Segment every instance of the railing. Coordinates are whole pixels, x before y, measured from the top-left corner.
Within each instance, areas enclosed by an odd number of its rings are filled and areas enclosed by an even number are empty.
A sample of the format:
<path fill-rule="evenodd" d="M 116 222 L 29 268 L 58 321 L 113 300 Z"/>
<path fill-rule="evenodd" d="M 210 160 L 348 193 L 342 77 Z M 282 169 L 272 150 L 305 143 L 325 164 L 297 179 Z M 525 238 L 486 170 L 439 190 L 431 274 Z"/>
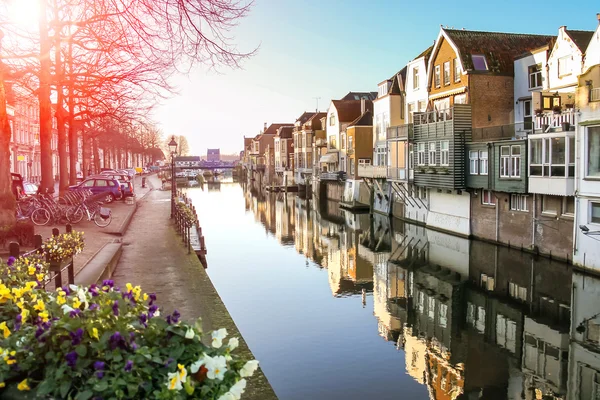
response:
<path fill-rule="evenodd" d="M 521 138 L 525 138 L 533 129 L 533 120 L 528 122 L 522 122 L 511 124 L 501 125 L 479 128 L 472 128 L 472 140 L 476 141 L 494 139 Z"/>
<path fill-rule="evenodd" d="M 339 172 L 323 172 L 319 175 L 321 180 L 332 181 L 344 181 L 346 178 L 346 173 L 342 171 L 337 171 Z"/>
<path fill-rule="evenodd" d="M 387 179 L 394 180 L 398 180 L 405 181 L 407 178 L 407 169 L 405 168 L 389 167 L 387 169 Z"/>
<path fill-rule="evenodd" d="M 203 266 L 206 268 L 207 264 L 205 255 L 207 253 L 204 236 L 203 237 L 196 210 L 190 199 L 184 194 L 178 191 L 176 202 L 180 202 L 184 204 L 190 212 L 185 212 L 181 206 L 174 209 L 174 219 L 177 232 L 182 236 L 182 240 L 188 249 L 188 255 L 193 250 L 199 258 Z"/>
<path fill-rule="evenodd" d="M 592 88 L 590 91 L 590 101 L 600 101 L 600 87 L 598 88 Z"/>
<path fill-rule="evenodd" d="M 561 113 L 547 112 L 540 115 L 536 116 L 535 127 L 536 130 L 540 130 L 544 133 L 548 132 L 552 132 L 552 129 L 561 128 L 565 130 L 570 130 L 570 126 L 574 126 L 575 122 L 575 114 L 573 109 L 569 109 L 559 112 Z"/>
<path fill-rule="evenodd" d="M 377 178 L 385 178 L 387 175 L 387 166 L 361 165 L 358 165 L 358 177 Z"/>
<path fill-rule="evenodd" d="M 424 112 L 414 113 L 413 116 L 414 125 L 420 125 L 432 123 L 437 122 L 441 122 L 453 120 L 454 114 L 454 108 L 449 108 L 447 109 L 437 110 Z"/>
<path fill-rule="evenodd" d="M 327 146 L 327 142 L 326 139 L 316 139 L 315 143 L 316 147 L 325 147 Z"/>
<path fill-rule="evenodd" d="M 414 124 L 406 124 L 404 125 L 396 126 L 392 126 L 387 128 L 387 139 L 405 139 L 413 137 L 414 129 Z"/>

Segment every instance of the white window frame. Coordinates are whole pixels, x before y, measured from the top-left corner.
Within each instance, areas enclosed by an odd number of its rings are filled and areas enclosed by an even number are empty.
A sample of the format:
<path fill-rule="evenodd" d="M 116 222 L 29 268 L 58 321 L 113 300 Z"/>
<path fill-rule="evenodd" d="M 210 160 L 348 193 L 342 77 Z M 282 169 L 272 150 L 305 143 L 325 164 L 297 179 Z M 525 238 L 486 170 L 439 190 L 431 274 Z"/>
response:
<path fill-rule="evenodd" d="M 593 211 L 594 207 L 598 207 L 600 210 L 600 202 L 596 202 L 590 201 L 589 204 L 588 220 L 588 224 L 599 225 L 600 225 L 600 218 L 596 221 L 593 220 Z"/>
<path fill-rule="evenodd" d="M 436 154 L 437 153 L 436 148 L 436 142 L 432 141 L 434 142 L 428 142 L 428 147 L 427 145 L 428 151 L 428 165 L 431 166 L 435 166 L 437 165 Z"/>
<path fill-rule="evenodd" d="M 440 65 L 436 65 L 434 68 L 434 84 L 435 88 L 440 88 L 441 86 L 441 78 Z"/>
<path fill-rule="evenodd" d="M 520 145 L 509 145 L 505 146 L 500 146 L 500 178 L 520 178 L 521 162 L 521 149 Z M 503 150 L 507 149 L 508 154 L 503 154 Z M 514 154 L 516 149 L 520 154 Z"/>
<path fill-rule="evenodd" d="M 574 209 L 575 203 L 574 205 L 575 200 L 574 197 L 570 196 L 566 196 L 562 198 L 561 212 L 562 216 L 567 217 L 574 218 Z M 569 198 L 573 199 L 573 212 L 567 212 L 567 202 Z"/>
<path fill-rule="evenodd" d="M 471 56 L 474 70 L 483 71 L 489 71 L 489 66 L 487 62 L 485 55 L 479 54 L 472 54 Z M 483 70 L 479 70 L 475 68 L 475 65 L 474 58 L 482 58 L 484 62 L 485 66 L 485 69 Z"/>
<path fill-rule="evenodd" d="M 446 61 L 448 62 L 444 62 L 443 66 L 444 68 L 443 70 L 444 86 L 450 85 L 451 81 L 451 72 L 450 61 Z"/>
<path fill-rule="evenodd" d="M 445 141 L 440 141 L 440 165 L 443 166 L 449 166 L 449 141 L 447 140 L 443 140 Z"/>
<path fill-rule="evenodd" d="M 439 308 L 439 323 L 440 327 L 445 328 L 447 327 L 447 325 L 448 305 L 444 303 L 440 303 Z"/>
<path fill-rule="evenodd" d="M 409 143 L 409 169 L 413 170 L 414 168 L 414 147 L 413 143 Z"/>
<path fill-rule="evenodd" d="M 590 138 L 592 134 L 600 136 L 600 126 L 587 126 L 585 134 L 585 147 L 584 151 L 585 167 L 585 177 L 592 179 L 600 179 L 600 165 L 599 168 L 599 173 L 595 175 L 590 175 Z M 598 150 L 600 153 L 600 145 Z"/>
<path fill-rule="evenodd" d="M 557 69 L 559 79 L 561 77 L 568 76 L 572 74 L 572 58 L 571 54 L 566 56 L 560 57 L 557 61 Z M 562 68 L 561 67 L 561 63 L 563 63 Z"/>
<path fill-rule="evenodd" d="M 558 209 L 553 210 L 549 210 L 548 207 L 547 202 L 548 204 L 549 197 L 555 197 L 557 196 L 545 195 L 546 194 L 542 195 L 541 204 L 541 210 L 542 214 L 547 215 L 554 216 L 558 215 L 559 211 Z"/>
<path fill-rule="evenodd" d="M 481 150 L 478 152 L 479 162 L 479 174 L 482 175 L 488 175 L 488 150 Z"/>
<path fill-rule="evenodd" d="M 458 58 L 454 58 L 453 62 L 454 64 L 454 82 L 460 82 L 461 80 L 461 72 L 460 65 L 458 61 Z"/>
<path fill-rule="evenodd" d="M 529 212 L 528 208 L 527 203 L 528 197 L 527 195 L 517 194 L 511 194 L 510 199 L 510 210 L 515 211 Z"/>
<path fill-rule="evenodd" d="M 528 83 L 529 89 L 538 89 L 542 87 L 543 86 L 542 79 L 543 79 L 542 74 L 541 64 L 533 64 L 528 67 L 529 77 Z M 533 72 L 529 72 L 530 68 L 535 67 L 537 69 L 539 65 L 539 70 Z M 538 86 L 533 86 L 531 85 L 532 79 L 533 76 L 537 85 Z"/>
<path fill-rule="evenodd" d="M 417 143 L 417 164 L 418 166 L 422 166 L 426 165 L 425 160 L 425 142 L 420 142 L 422 143 Z"/>
<path fill-rule="evenodd" d="M 469 174 L 472 175 L 479 175 L 479 152 L 475 150 L 470 150 L 469 153 Z"/>
<path fill-rule="evenodd" d="M 509 282 L 509 295 L 510 297 L 518 300 L 527 301 L 527 294 L 528 292 L 526 287 L 519 286 L 519 285 L 512 282 Z"/>
<path fill-rule="evenodd" d="M 420 83 L 419 80 L 419 67 L 413 67 L 413 90 L 419 90 Z"/>
<path fill-rule="evenodd" d="M 358 163 L 359 166 L 370 166 L 371 164 L 371 159 L 365 158 L 359 158 Z"/>
<path fill-rule="evenodd" d="M 496 204 L 496 200 L 495 196 L 491 190 L 482 189 L 481 192 L 481 201 L 482 205 L 495 206 Z"/>

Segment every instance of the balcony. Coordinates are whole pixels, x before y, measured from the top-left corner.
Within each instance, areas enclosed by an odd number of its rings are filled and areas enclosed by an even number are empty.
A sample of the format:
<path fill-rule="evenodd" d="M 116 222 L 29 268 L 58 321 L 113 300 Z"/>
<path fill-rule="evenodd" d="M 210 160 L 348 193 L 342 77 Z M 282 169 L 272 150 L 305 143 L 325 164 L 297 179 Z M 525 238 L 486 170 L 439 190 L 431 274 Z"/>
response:
<path fill-rule="evenodd" d="M 535 129 L 534 133 L 550 133 L 560 131 L 569 131 L 575 129 L 575 113 L 573 109 L 567 109 L 560 112 L 546 112 L 539 114 L 535 117 Z"/>
<path fill-rule="evenodd" d="M 342 171 L 338 171 L 336 172 L 322 172 L 320 175 L 320 179 L 323 181 L 345 181 L 346 179 L 346 173 Z"/>
<path fill-rule="evenodd" d="M 414 124 L 404 124 L 406 125 L 392 126 L 387 128 L 387 140 L 394 139 L 408 139 L 413 137 L 414 129 Z"/>
<path fill-rule="evenodd" d="M 575 132 L 557 132 L 552 134 L 542 135 L 533 135 L 529 136 L 529 192 L 532 193 L 553 195 L 570 196 L 574 195 L 575 155 Z"/>
<path fill-rule="evenodd" d="M 387 170 L 387 179 L 391 181 L 406 181 L 407 179 L 407 168 L 388 167 Z"/>
<path fill-rule="evenodd" d="M 316 139 L 315 144 L 315 146 L 320 148 L 321 147 L 327 147 L 327 140 L 325 139 Z"/>
<path fill-rule="evenodd" d="M 358 176 L 362 178 L 362 177 L 367 178 L 386 178 L 387 172 L 387 166 L 361 165 L 358 165 Z"/>

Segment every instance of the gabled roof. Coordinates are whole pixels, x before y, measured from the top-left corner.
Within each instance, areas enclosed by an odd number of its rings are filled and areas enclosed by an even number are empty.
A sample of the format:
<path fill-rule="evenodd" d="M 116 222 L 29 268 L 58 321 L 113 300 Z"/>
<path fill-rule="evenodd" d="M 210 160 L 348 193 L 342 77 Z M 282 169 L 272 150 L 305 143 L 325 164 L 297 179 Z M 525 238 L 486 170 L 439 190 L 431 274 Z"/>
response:
<path fill-rule="evenodd" d="M 372 126 L 373 124 L 373 115 L 371 111 L 367 110 L 357 118 L 348 125 L 349 126 Z"/>
<path fill-rule="evenodd" d="M 488 71 L 476 71 L 480 73 L 490 72 L 510 75 L 514 74 L 514 59 L 523 53 L 546 45 L 555 38 L 554 36 L 546 35 L 523 34 L 495 32 L 473 31 L 448 29 L 442 28 L 440 34 L 432 52 L 433 57 L 437 50 L 442 36 L 447 39 L 457 52 L 464 71 L 474 71 L 471 55 L 485 55 L 488 67 Z"/>
<path fill-rule="evenodd" d="M 266 135 L 276 135 L 279 128 L 283 126 L 289 126 L 293 127 L 295 125 L 292 123 L 273 123 L 261 134 Z"/>
<path fill-rule="evenodd" d="M 304 112 L 301 116 L 297 118 L 296 123 L 298 123 L 301 125 L 305 123 L 314 116 L 315 112 Z"/>
<path fill-rule="evenodd" d="M 376 92 L 353 92 L 351 91 L 342 98 L 339 100 L 359 100 L 363 99 L 367 100 L 371 100 L 371 101 L 377 98 L 378 93 Z"/>
<path fill-rule="evenodd" d="M 277 137 L 284 138 L 292 138 L 293 134 L 293 126 L 281 126 L 277 131 Z"/>
<path fill-rule="evenodd" d="M 582 54 L 585 54 L 587 48 L 595 32 L 593 31 L 570 30 L 565 27 L 565 31 L 567 34 L 573 41 L 580 50 Z"/>
<path fill-rule="evenodd" d="M 318 113 L 314 113 L 306 122 L 306 123 L 310 121 L 316 120 L 320 120 L 322 118 L 327 116 L 327 113 L 325 112 L 316 112 Z"/>
<path fill-rule="evenodd" d="M 244 137 L 244 147 L 245 147 L 249 146 L 252 142 L 253 138 L 248 138 Z"/>
<path fill-rule="evenodd" d="M 429 47 L 412 60 L 414 61 L 422 57 L 425 57 L 425 64 L 427 64 L 430 56 L 433 50 L 434 46 L 435 45 L 432 45 Z"/>
<path fill-rule="evenodd" d="M 362 107 L 361 106 L 362 100 L 331 100 L 338 113 L 338 119 L 340 123 L 346 123 L 351 122 L 361 115 L 362 111 Z M 373 108 L 372 101 L 368 100 L 365 100 L 366 104 L 366 109 L 370 110 Z"/>

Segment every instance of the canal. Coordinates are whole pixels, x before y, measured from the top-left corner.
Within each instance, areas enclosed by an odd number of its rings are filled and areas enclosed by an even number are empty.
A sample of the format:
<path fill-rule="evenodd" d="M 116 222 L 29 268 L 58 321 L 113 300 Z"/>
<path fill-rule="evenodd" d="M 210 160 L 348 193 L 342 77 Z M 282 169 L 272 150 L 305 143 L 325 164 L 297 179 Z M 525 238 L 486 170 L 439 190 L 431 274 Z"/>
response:
<path fill-rule="evenodd" d="M 208 247 L 209 276 L 280 399 L 600 399 L 600 280 L 574 271 L 570 266 L 516 250 L 452 236 L 377 215 L 356 215 L 339 209 L 336 202 L 308 202 L 292 194 L 268 195 L 247 190 L 237 183 L 225 183 L 187 191 L 197 207 Z"/>

